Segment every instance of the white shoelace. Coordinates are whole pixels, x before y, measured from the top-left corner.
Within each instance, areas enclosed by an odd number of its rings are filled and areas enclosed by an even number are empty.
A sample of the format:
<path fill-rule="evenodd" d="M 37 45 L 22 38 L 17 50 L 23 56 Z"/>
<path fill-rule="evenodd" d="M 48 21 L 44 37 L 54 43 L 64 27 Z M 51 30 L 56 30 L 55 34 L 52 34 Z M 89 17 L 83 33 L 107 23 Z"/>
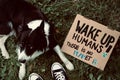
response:
<path fill-rule="evenodd" d="M 65 76 L 63 75 L 63 71 L 59 71 L 61 72 L 56 72 L 54 73 L 55 75 L 56 80 L 65 80 Z"/>

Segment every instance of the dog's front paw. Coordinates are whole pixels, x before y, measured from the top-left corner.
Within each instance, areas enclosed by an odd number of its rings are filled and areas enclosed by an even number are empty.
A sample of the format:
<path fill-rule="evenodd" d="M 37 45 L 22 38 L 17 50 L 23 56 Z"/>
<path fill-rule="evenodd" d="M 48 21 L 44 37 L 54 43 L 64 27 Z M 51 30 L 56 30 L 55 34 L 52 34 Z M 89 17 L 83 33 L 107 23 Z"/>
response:
<path fill-rule="evenodd" d="M 71 71 L 74 70 L 74 66 L 73 65 L 71 62 L 67 61 L 66 63 L 65 61 L 65 65 L 67 69 Z"/>
<path fill-rule="evenodd" d="M 5 53 L 5 51 L 2 56 L 5 58 L 3 59 L 9 59 L 10 58 L 8 52 Z"/>
<path fill-rule="evenodd" d="M 25 68 L 25 64 L 21 64 L 19 71 L 19 79 L 22 80 L 23 80 L 24 77 L 26 72 Z"/>

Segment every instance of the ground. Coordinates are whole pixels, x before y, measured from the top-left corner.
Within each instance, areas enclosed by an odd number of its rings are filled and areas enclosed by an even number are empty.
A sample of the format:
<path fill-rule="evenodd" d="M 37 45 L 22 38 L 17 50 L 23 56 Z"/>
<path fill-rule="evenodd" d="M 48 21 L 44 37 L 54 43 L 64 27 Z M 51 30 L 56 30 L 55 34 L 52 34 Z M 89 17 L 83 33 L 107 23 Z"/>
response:
<path fill-rule="evenodd" d="M 63 43 L 67 34 L 76 15 L 76 14 L 80 14 L 86 17 L 96 21 L 110 28 L 115 30 L 120 31 L 120 0 L 27 0 L 27 1 L 32 3 L 33 5 L 37 7 L 43 11 L 51 22 L 55 24 L 56 34 L 55 33 L 56 39 L 60 45 L 61 47 Z M 30 73 L 35 72 L 41 75 L 44 79 L 45 80 L 52 80 L 51 73 L 51 71 L 50 71 L 52 63 L 56 62 L 60 62 L 66 70 L 67 75 L 69 78 L 69 80 L 120 80 L 120 63 L 119 65 L 120 57 L 120 39 L 119 39 L 116 45 L 108 62 L 106 66 L 104 71 L 102 71 L 91 66 L 66 54 L 65 54 L 68 59 L 74 64 L 75 68 L 73 71 L 68 71 L 65 67 L 65 66 L 56 54 L 57 53 L 55 53 L 51 51 L 37 58 L 33 61 L 30 61 L 27 65 L 27 72 L 26 76 L 24 80 L 28 80 L 27 79 Z M 17 53 L 16 55 L 15 50 L 14 35 L 7 40 L 6 44 L 8 51 L 10 54 L 10 59 L 6 60 L 0 55 L 0 80 L 18 80 L 18 72 L 20 64 L 19 63 L 17 60 Z"/>

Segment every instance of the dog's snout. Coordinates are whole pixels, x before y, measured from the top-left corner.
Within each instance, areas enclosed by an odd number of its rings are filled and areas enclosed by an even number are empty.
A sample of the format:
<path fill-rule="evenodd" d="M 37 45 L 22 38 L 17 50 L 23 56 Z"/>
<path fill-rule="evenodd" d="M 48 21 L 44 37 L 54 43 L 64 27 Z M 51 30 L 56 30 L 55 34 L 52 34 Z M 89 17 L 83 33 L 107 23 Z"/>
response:
<path fill-rule="evenodd" d="M 21 60 L 17 60 L 21 63 L 25 63 L 27 61 L 25 60 L 19 59 Z"/>

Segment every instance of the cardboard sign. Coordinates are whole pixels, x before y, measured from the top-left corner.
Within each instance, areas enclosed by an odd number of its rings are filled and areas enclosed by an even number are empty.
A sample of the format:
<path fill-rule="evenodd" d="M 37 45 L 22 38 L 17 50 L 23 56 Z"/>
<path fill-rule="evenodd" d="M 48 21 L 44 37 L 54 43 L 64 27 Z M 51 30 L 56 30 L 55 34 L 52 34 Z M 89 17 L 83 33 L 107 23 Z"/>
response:
<path fill-rule="evenodd" d="M 89 19 L 87 19 L 84 17 L 80 15 L 77 15 L 68 34 L 62 47 L 62 51 L 82 61 L 89 64 L 102 70 L 104 70 L 104 68 L 109 58 L 116 43 L 119 37 L 120 33 L 114 30 L 109 29 L 105 26 Z"/>

